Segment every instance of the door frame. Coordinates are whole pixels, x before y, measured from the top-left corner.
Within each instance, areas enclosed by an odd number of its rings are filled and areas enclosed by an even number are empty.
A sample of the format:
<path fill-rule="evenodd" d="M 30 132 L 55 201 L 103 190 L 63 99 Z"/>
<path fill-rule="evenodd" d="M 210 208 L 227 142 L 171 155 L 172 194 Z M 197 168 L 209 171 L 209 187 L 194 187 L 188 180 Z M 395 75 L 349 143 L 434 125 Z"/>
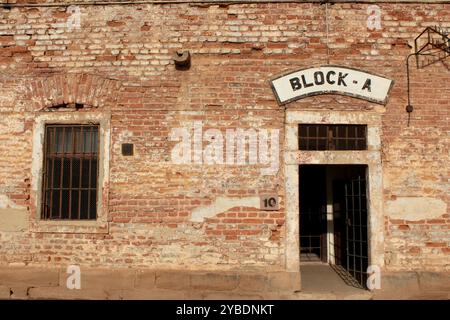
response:
<path fill-rule="evenodd" d="M 375 265 L 384 268 L 384 226 L 382 169 L 381 156 L 381 143 L 382 113 L 374 111 L 308 111 L 286 110 L 285 139 L 284 165 L 285 173 L 285 199 L 286 213 L 285 264 L 287 271 L 300 272 L 299 223 L 299 165 L 312 164 L 347 165 L 356 164 L 368 166 L 366 176 L 368 204 L 368 240 L 369 265 Z M 299 151 L 298 144 L 298 124 L 360 124 L 367 125 L 367 150 L 355 151 Z"/>

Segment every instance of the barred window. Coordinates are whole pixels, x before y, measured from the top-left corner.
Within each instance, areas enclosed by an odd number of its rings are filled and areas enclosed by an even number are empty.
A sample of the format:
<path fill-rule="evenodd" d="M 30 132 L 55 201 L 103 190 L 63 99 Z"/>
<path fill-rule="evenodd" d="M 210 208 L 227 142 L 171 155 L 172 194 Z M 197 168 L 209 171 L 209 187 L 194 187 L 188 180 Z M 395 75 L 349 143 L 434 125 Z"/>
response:
<path fill-rule="evenodd" d="M 98 181 L 99 125 L 83 125 L 79 124 L 69 125 L 52 124 L 45 127 L 43 189 L 42 213 L 41 218 L 45 220 L 95 220 L 97 216 L 97 185 Z"/>
<path fill-rule="evenodd" d="M 312 124 L 299 124 L 299 150 L 367 150 L 367 125 L 340 125 Z"/>

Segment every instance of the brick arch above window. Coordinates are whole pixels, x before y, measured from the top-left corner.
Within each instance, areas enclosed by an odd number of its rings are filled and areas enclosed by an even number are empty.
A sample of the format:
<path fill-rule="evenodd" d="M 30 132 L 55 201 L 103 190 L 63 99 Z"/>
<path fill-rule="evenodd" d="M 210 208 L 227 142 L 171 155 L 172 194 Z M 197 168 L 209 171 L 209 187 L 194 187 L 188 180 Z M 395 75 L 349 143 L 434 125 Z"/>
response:
<path fill-rule="evenodd" d="M 32 80 L 29 86 L 28 91 L 29 98 L 32 102 L 32 107 L 33 111 L 49 111 L 62 106 L 67 106 L 69 110 L 77 109 L 75 106 L 81 106 L 85 109 L 100 108 L 106 111 L 116 104 L 118 95 L 117 93 L 120 89 L 121 85 L 120 81 L 96 75 L 81 73 L 75 74 L 57 74 Z M 69 107 L 74 106 L 74 108 Z"/>

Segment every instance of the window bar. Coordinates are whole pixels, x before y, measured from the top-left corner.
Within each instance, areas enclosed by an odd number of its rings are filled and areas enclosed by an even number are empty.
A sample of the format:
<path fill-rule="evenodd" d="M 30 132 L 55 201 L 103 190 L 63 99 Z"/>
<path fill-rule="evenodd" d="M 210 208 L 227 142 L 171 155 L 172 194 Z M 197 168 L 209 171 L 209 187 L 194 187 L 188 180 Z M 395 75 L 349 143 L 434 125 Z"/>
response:
<path fill-rule="evenodd" d="M 334 150 L 333 142 L 333 132 L 331 127 L 327 126 L 326 130 L 327 134 L 326 146 L 326 150 Z"/>
<path fill-rule="evenodd" d="M 360 276 L 360 280 L 361 286 L 363 283 L 363 257 L 362 259 L 363 253 L 363 248 L 362 227 L 362 204 L 361 200 L 362 196 L 361 187 L 361 178 L 362 177 L 358 176 L 358 189 L 359 197 L 358 195 L 359 205 L 359 219 L 360 243 L 360 272 L 361 272 Z"/>
<path fill-rule="evenodd" d="M 349 126 L 345 126 L 345 140 L 344 138 L 345 144 L 345 150 L 349 150 Z"/>
<path fill-rule="evenodd" d="M 366 131 L 366 127 L 364 127 L 362 131 L 364 132 L 362 132 L 363 134 L 361 138 L 360 136 L 361 147 L 359 148 L 363 149 L 366 149 L 366 136 L 367 138 Z"/>
<path fill-rule="evenodd" d="M 54 186 L 54 180 L 55 169 L 54 171 L 55 160 L 53 155 L 56 150 L 56 128 L 55 127 L 51 128 L 50 128 L 49 132 L 52 131 L 51 137 L 50 150 L 50 155 L 52 155 L 46 159 L 51 159 L 52 165 L 51 176 L 52 174 L 51 181 L 51 186 L 49 190 L 50 192 L 50 199 L 49 212 L 47 212 L 47 217 L 45 218 L 49 218 L 51 219 L 53 215 L 53 206 Z"/>
<path fill-rule="evenodd" d="M 81 216 L 81 200 L 82 188 L 82 170 L 83 166 L 84 150 L 84 139 L 83 126 L 81 126 L 80 131 L 80 142 L 81 140 L 80 149 L 80 169 L 79 182 L 78 201 L 78 220 L 80 220 Z"/>
<path fill-rule="evenodd" d="M 316 138 L 315 136 L 316 142 L 316 150 L 320 150 L 320 133 L 319 126 L 316 126 Z"/>
<path fill-rule="evenodd" d="M 340 149 L 339 138 L 339 126 L 335 126 L 336 132 L 335 140 L 334 145 L 335 143 L 335 149 L 339 149 L 338 150 Z"/>
<path fill-rule="evenodd" d="M 59 219 L 63 218 L 62 217 L 62 197 L 63 191 L 62 193 L 63 187 L 64 164 L 65 150 L 65 127 L 62 127 L 62 145 L 61 168 L 61 174 L 60 178 L 59 195 Z"/>
<path fill-rule="evenodd" d="M 311 127 L 312 129 L 313 135 L 312 139 L 313 139 L 314 150 L 318 150 L 318 141 L 317 137 L 318 133 L 318 129 L 317 126 L 313 126 Z"/>
<path fill-rule="evenodd" d="M 91 127 L 90 130 L 90 137 L 89 135 L 90 143 L 90 151 L 89 164 L 88 175 L 89 173 L 88 180 L 88 189 L 87 187 L 88 193 L 88 211 L 87 215 L 88 219 L 90 219 L 91 213 L 91 180 L 92 168 L 93 148 L 93 135 L 94 137 L 93 131 L 94 127 Z"/>
<path fill-rule="evenodd" d="M 71 219 L 72 217 L 72 189 L 73 169 L 73 155 L 75 152 L 74 148 L 75 144 L 75 135 L 74 128 L 72 125 L 71 129 L 72 137 L 72 148 L 71 153 L 72 151 L 72 156 L 70 157 L 69 178 L 69 213 L 68 218 Z"/>
<path fill-rule="evenodd" d="M 306 150 L 310 150 L 309 147 L 309 130 L 310 126 L 306 126 Z"/>
<path fill-rule="evenodd" d="M 350 269 L 350 264 L 349 245 L 349 221 L 349 217 L 348 198 L 348 183 L 345 183 L 344 187 L 345 189 L 345 198 L 346 218 L 346 251 L 347 269 Z"/>
<path fill-rule="evenodd" d="M 50 170 L 49 170 L 48 151 L 50 146 L 48 142 L 47 141 L 50 137 L 48 128 L 47 130 L 46 128 L 45 135 L 46 139 L 44 141 L 44 148 L 45 152 L 44 163 L 45 163 L 43 185 L 43 191 L 44 195 L 41 207 L 42 212 L 41 213 L 41 218 L 46 219 L 48 210 L 47 208 L 48 206 L 47 199 L 48 195 L 49 195 L 47 190 L 48 188 L 48 177 Z"/>
<path fill-rule="evenodd" d="M 352 191 L 351 190 L 352 206 L 352 232 L 353 252 L 353 276 L 356 277 L 356 256 L 355 229 L 355 211 L 354 194 L 355 196 L 354 187 L 354 182 L 352 179 L 351 183 L 351 187 Z"/>
<path fill-rule="evenodd" d="M 50 164 L 48 160 L 48 151 L 50 147 L 50 145 L 47 140 L 52 137 L 49 134 L 49 130 L 47 129 L 46 128 L 45 135 L 44 145 L 45 155 L 44 161 L 45 165 L 45 169 L 43 183 L 43 191 L 44 195 L 41 207 L 42 212 L 41 213 L 41 219 L 46 219 L 48 214 L 48 203 L 47 199 L 49 195 L 48 190 L 49 181 L 47 180 L 49 179 L 50 167 L 49 169 Z"/>

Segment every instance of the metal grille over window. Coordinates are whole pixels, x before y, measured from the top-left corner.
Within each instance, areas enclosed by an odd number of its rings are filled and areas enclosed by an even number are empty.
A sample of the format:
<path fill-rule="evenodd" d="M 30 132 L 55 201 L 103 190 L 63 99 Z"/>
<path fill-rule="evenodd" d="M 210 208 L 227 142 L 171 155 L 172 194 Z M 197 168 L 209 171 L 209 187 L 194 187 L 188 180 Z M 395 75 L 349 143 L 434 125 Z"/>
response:
<path fill-rule="evenodd" d="M 306 150 L 367 150 L 367 125 L 333 125 L 299 124 L 299 150 Z"/>
<path fill-rule="evenodd" d="M 98 133 L 99 125 L 47 125 L 45 132 L 45 157 L 43 186 L 42 219 L 51 220 L 95 220 L 97 215 L 97 195 L 99 139 Z"/>

